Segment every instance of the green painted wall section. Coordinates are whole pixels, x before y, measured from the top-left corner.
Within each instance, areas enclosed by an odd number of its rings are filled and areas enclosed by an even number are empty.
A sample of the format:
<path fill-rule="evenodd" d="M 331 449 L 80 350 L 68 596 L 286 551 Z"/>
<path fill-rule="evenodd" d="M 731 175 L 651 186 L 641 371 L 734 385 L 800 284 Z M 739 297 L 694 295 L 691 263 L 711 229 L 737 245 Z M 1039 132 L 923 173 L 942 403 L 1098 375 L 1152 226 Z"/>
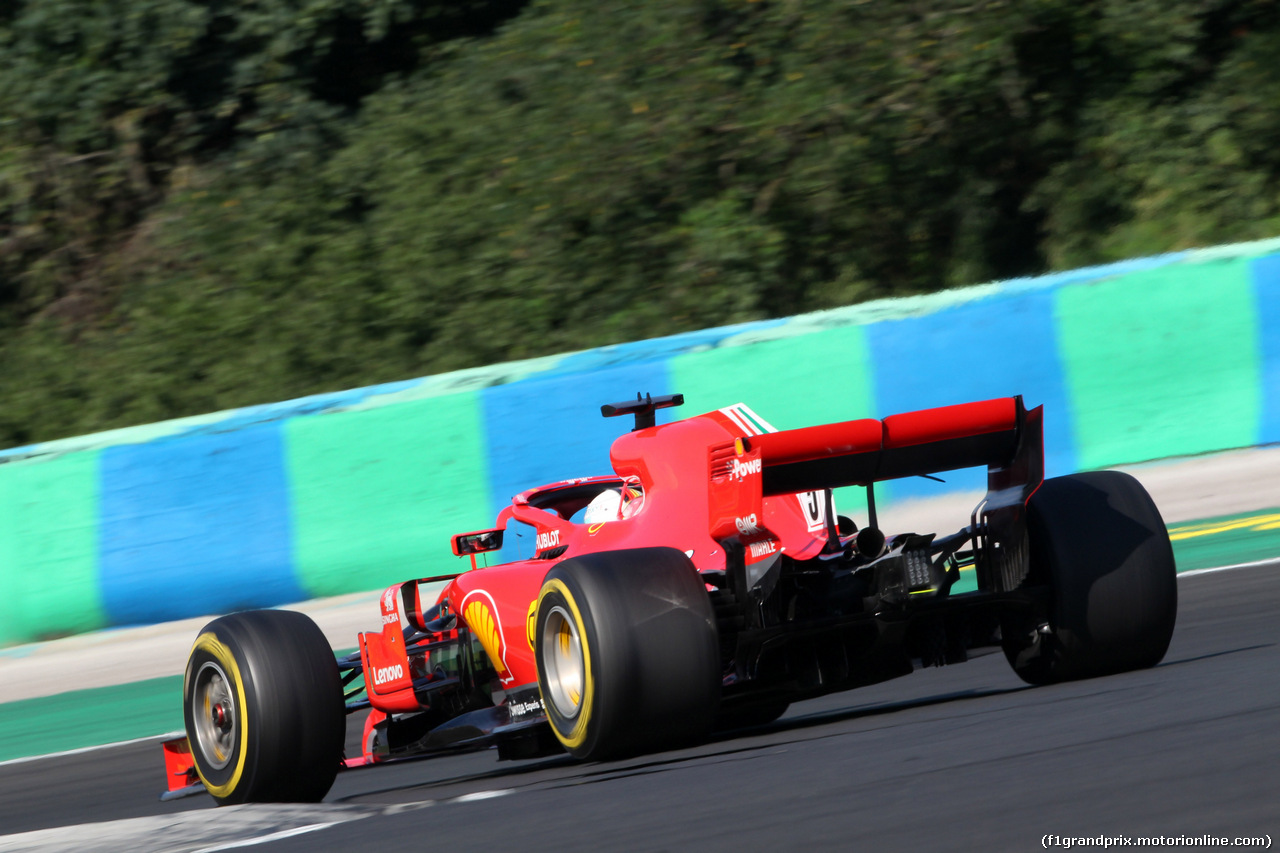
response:
<path fill-rule="evenodd" d="M 98 528 L 98 451 L 75 453 L 44 462 L 24 461 L 0 466 L 0 591 L 0 644 L 53 637 L 100 628 L 107 624 L 97 580 Z"/>
<path fill-rule="evenodd" d="M 181 731 L 183 727 L 182 675 L 175 675 L 110 687 L 71 691 L 51 696 L 0 704 L 0 761 L 130 740 Z M 157 742 L 154 750 L 157 772 L 154 777 L 158 792 L 163 790 L 164 769 L 161 748 Z"/>
<path fill-rule="evenodd" d="M 869 349 L 864 326 L 848 326 L 799 336 L 768 339 L 677 356 L 669 361 L 673 387 L 698 404 L 685 416 L 744 402 L 778 430 L 875 416 L 874 390 Z M 841 511 L 864 513 L 866 504 L 863 489 L 841 489 L 836 492 L 837 508 Z"/>
<path fill-rule="evenodd" d="M 311 596 L 325 596 L 389 585 L 409 578 L 460 570 L 462 564 L 449 552 L 449 537 L 489 516 L 483 425 L 475 392 L 405 402 L 389 407 L 294 418 L 286 424 L 287 469 L 291 485 L 296 575 Z"/>
<path fill-rule="evenodd" d="M 1175 265 L 1057 290 L 1055 309 L 1065 376 L 1081 468 L 1092 468 L 1253 445 L 1262 404 L 1257 323 L 1247 259 L 1239 258 L 1196 264 Z"/>

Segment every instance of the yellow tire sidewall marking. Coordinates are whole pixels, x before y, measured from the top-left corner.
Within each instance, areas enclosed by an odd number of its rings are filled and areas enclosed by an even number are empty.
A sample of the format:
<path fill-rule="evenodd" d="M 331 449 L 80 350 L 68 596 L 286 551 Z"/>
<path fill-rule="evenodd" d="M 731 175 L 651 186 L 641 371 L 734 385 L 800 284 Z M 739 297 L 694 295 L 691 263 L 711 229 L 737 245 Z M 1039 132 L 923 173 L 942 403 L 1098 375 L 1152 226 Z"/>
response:
<path fill-rule="evenodd" d="M 591 668 L 590 648 L 584 622 L 575 599 L 565 584 L 558 579 L 552 579 L 545 582 L 537 600 L 537 612 L 541 611 L 542 601 L 550 592 L 556 592 L 563 598 L 571 613 L 580 636 L 584 667 L 582 697 L 577 716 L 569 734 L 565 737 L 554 724 L 552 729 L 557 738 L 566 748 L 573 749 L 582 745 L 587 737 L 594 695 L 594 685 Z M 543 697 L 544 707 L 549 707 Z"/>
<path fill-rule="evenodd" d="M 234 771 L 227 782 L 221 785 L 215 785 L 206 778 L 198 762 L 194 763 L 202 781 L 213 796 L 223 798 L 228 796 L 235 790 L 243 775 L 247 752 L 248 724 L 247 704 L 242 678 L 236 661 L 229 648 L 212 632 L 207 632 L 200 635 L 193 646 L 192 654 L 199 650 L 204 650 L 229 672 L 234 681 L 239 705 L 239 754 Z"/>

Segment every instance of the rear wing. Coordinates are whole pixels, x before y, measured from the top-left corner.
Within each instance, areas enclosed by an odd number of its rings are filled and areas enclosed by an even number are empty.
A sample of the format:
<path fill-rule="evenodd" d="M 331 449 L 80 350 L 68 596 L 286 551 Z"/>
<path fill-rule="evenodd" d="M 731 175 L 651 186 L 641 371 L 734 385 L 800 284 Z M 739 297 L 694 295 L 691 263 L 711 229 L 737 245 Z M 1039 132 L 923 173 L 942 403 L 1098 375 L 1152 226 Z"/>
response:
<path fill-rule="evenodd" d="M 864 419 L 764 434 L 744 439 L 745 450 L 759 450 L 763 471 L 763 493 L 767 496 L 813 491 L 844 486 L 868 486 L 875 482 L 979 466 L 989 467 L 989 487 L 997 491 L 1013 486 L 1028 486 L 1023 501 L 1043 478 L 1041 407 L 1028 412 L 1017 396 L 891 415 L 882 420 Z"/>
<path fill-rule="evenodd" d="M 876 527 L 872 484 L 880 481 L 986 465 L 988 473 L 986 495 L 972 513 L 970 526 L 960 533 L 974 540 L 980 589 L 1005 593 L 1019 587 L 1029 571 L 1026 504 L 1044 479 L 1042 407 L 1026 410 L 1020 395 L 894 415 L 879 420 L 866 419 L 758 435 L 742 440 L 743 449 L 759 460 L 764 496 L 808 492 L 844 486 L 868 486 L 870 526 Z"/>

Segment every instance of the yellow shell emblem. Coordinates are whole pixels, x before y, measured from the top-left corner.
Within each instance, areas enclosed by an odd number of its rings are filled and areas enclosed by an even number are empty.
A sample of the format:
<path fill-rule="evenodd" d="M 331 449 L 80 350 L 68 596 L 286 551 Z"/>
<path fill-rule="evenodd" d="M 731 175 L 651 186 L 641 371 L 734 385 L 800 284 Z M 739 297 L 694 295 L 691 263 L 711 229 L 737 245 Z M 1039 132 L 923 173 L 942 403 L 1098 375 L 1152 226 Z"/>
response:
<path fill-rule="evenodd" d="M 529 603 L 526 619 L 526 638 L 531 651 L 535 650 L 536 631 L 537 599 L 535 599 Z"/>
<path fill-rule="evenodd" d="M 508 674 L 504 659 L 504 642 L 495 615 L 487 603 L 482 598 L 475 598 L 465 605 L 463 617 L 474 632 L 497 670 L 499 676 L 505 678 Z"/>

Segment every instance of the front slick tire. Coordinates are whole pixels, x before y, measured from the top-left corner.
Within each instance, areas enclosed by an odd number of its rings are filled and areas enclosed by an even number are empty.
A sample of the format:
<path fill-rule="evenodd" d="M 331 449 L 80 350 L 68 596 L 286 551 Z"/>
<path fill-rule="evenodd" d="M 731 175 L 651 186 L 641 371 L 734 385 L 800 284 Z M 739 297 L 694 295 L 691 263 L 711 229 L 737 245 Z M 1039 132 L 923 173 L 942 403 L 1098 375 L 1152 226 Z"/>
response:
<path fill-rule="evenodd" d="M 1004 650 L 1016 673 L 1030 684 L 1043 684 L 1104 675 L 1154 666 L 1163 658 L 1172 636 L 1177 612 L 1176 568 L 1167 529 L 1153 501 L 1137 479 L 1117 471 L 1088 472 L 1046 480 L 1029 502 L 1030 583 L 1047 584 L 1052 592 L 1048 633 L 1037 631 L 1035 626 L 1010 618 L 1003 623 Z"/>
<path fill-rule="evenodd" d="M 536 604 L 533 640 L 543 704 L 554 734 L 569 753 L 582 760 L 604 760 L 673 747 L 704 737 L 710 730 L 718 705 L 722 676 L 713 608 L 697 570 L 685 555 L 671 548 L 649 548 L 586 555 L 566 560 L 548 571 Z"/>
<path fill-rule="evenodd" d="M 184 679 L 184 723 L 199 776 L 220 805 L 253 802 L 319 802 L 331 788 L 342 757 L 345 734 L 345 711 L 336 661 L 322 632 L 310 618 L 297 612 L 269 610 L 237 613 L 214 620 L 203 629 L 192 648 Z"/>

